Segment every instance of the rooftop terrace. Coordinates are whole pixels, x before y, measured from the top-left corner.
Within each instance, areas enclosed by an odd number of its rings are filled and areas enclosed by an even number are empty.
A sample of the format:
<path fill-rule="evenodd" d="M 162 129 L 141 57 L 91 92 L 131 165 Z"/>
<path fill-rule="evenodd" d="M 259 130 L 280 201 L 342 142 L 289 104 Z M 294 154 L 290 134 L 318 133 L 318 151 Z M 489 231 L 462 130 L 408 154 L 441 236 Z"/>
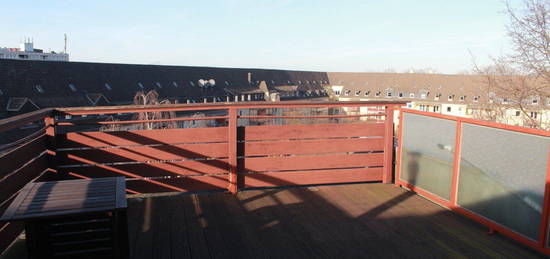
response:
<path fill-rule="evenodd" d="M 36 181 L 125 176 L 129 201 L 128 217 L 131 258 L 148 258 L 323 257 L 405 257 L 536 258 L 547 254 L 550 183 L 550 133 L 541 131 L 399 108 L 403 103 L 379 102 L 279 102 L 265 103 L 104 107 L 74 108 L 45 110 L 0 121 L 0 129 L 6 132 L 35 121 L 37 132 L 12 145 L 1 155 L 0 212 L 5 209 L 26 183 Z M 2 247 L 6 247 L 22 229 L 20 223 L 10 222 L 1 226 Z M 175 114 L 170 119 L 159 115 L 167 112 Z"/>

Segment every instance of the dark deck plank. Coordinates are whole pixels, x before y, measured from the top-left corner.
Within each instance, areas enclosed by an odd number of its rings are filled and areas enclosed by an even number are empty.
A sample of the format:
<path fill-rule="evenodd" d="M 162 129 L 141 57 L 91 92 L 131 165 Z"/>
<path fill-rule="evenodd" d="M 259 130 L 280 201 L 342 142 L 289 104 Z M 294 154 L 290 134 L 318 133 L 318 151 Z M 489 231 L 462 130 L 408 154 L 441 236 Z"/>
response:
<path fill-rule="evenodd" d="M 407 191 L 385 184 L 356 184 L 299 188 L 254 190 L 241 192 L 236 196 L 220 193 L 196 195 L 183 194 L 129 201 L 130 242 L 132 258 L 355 258 L 416 258 L 423 257 L 446 258 L 451 257 L 474 258 L 545 258 L 536 252 L 500 235 L 488 235 L 486 228 Z M 147 212 L 147 199 L 154 205 L 149 231 L 142 231 L 147 223 L 146 216 L 133 214 Z"/>

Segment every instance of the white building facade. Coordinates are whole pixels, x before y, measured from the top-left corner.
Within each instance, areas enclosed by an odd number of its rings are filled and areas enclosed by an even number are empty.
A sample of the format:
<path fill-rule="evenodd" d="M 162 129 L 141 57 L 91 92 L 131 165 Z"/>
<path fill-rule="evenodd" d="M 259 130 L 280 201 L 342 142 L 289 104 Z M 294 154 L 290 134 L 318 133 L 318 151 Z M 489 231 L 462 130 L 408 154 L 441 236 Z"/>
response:
<path fill-rule="evenodd" d="M 0 48 L 0 59 L 30 60 L 39 61 L 69 61 L 69 56 L 67 53 L 45 52 L 43 50 L 34 48 L 33 42 L 29 41 L 25 41 L 24 43 L 21 43 L 19 48 Z"/>

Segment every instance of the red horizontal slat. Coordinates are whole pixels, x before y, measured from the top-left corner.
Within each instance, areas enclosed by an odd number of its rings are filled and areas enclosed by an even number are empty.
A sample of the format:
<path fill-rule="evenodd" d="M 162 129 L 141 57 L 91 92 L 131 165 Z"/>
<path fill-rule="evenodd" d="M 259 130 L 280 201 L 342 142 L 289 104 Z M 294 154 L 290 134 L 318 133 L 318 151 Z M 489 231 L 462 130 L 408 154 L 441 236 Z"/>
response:
<path fill-rule="evenodd" d="M 191 144 L 173 145 L 151 146 L 137 146 L 118 148 L 89 149 L 83 150 L 76 150 L 60 151 L 59 155 L 64 158 L 59 162 L 64 165 L 73 163 L 80 158 L 99 163 L 129 162 L 133 161 L 142 162 L 164 160 L 178 160 L 200 158 L 206 158 L 227 157 L 228 148 L 226 143 L 211 143 L 207 144 Z"/>
<path fill-rule="evenodd" d="M 167 176 L 195 175 L 210 174 L 226 173 L 228 169 L 226 159 L 222 159 L 220 160 L 208 160 L 196 161 L 192 160 L 186 161 L 159 163 L 131 164 L 105 165 L 88 166 L 82 167 L 60 168 L 60 172 L 74 173 L 86 177 L 92 178 L 105 177 L 124 176 L 130 178 L 152 177 Z"/>
<path fill-rule="evenodd" d="M 320 140 L 293 140 L 277 141 L 251 142 L 241 143 L 242 149 L 241 149 L 245 156 L 271 155 L 288 154 L 305 154 L 328 153 L 348 152 L 371 151 L 379 151 L 383 150 L 384 138 L 354 138 L 352 139 L 342 139 Z"/>
<path fill-rule="evenodd" d="M 343 169 L 320 171 L 304 171 L 282 172 L 245 174 L 245 186 L 250 188 L 253 187 L 262 187 L 285 186 L 302 185 L 321 184 L 344 183 L 359 182 L 382 181 L 382 168 L 363 168 L 361 169 Z"/>
<path fill-rule="evenodd" d="M 334 155 L 322 155 L 300 156 L 272 157 L 259 157 L 239 159 L 241 167 L 239 171 L 248 172 L 295 170 L 324 169 L 339 168 L 357 167 L 378 166 L 382 166 L 383 162 L 383 153 L 364 153 L 366 154 Z"/>
<path fill-rule="evenodd" d="M 173 179 L 160 179 L 153 181 L 137 180 L 127 181 L 126 186 L 129 191 L 137 193 L 143 193 L 176 192 L 196 191 L 213 190 L 218 190 L 227 189 L 228 182 L 227 175 L 217 175 L 213 176 L 197 176 Z"/>
<path fill-rule="evenodd" d="M 159 144 L 190 143 L 205 142 L 222 142 L 227 141 L 227 127 L 215 127 L 213 128 L 196 128 L 174 129 L 150 130 L 137 130 L 127 131 L 105 132 L 77 132 L 58 135 L 59 148 L 103 147 L 114 146 L 144 145 Z"/>
<path fill-rule="evenodd" d="M 311 124 L 289 125 L 265 126 L 253 126 L 245 127 L 240 133 L 240 139 L 243 139 L 247 141 L 254 140 L 266 140 L 289 139 L 320 138 L 350 137 L 373 136 L 384 136 L 384 123 L 349 123 L 347 124 Z"/>

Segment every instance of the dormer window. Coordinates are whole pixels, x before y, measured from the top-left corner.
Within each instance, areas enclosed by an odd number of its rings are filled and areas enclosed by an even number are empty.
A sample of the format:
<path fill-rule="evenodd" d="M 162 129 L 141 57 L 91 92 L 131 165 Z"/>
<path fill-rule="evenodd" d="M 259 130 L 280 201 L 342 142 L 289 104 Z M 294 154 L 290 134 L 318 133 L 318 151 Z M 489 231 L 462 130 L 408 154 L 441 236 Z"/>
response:
<path fill-rule="evenodd" d="M 459 97 L 460 99 L 458 100 L 462 101 L 465 101 L 466 96 L 465 97 L 464 95 Z"/>
<path fill-rule="evenodd" d="M 359 96 L 361 92 L 362 91 L 359 90 L 355 91 L 355 96 Z"/>
<path fill-rule="evenodd" d="M 336 95 L 340 95 L 341 94 L 340 90 L 335 90 L 334 93 Z"/>
<path fill-rule="evenodd" d="M 481 96 L 474 96 L 473 100 L 474 102 L 478 102 L 480 97 Z"/>
<path fill-rule="evenodd" d="M 105 83 L 104 86 L 107 90 L 111 91 L 112 89 L 112 87 L 107 83 Z"/>
<path fill-rule="evenodd" d="M 442 95 L 442 94 L 439 93 L 435 95 L 434 100 L 438 101 Z"/>
<path fill-rule="evenodd" d="M 349 95 L 351 91 L 352 90 L 346 90 L 345 92 L 345 96 L 349 96 Z"/>
<path fill-rule="evenodd" d="M 508 98 L 503 98 L 502 100 L 502 104 L 508 104 L 509 102 Z"/>
<path fill-rule="evenodd" d="M 381 91 L 377 91 L 375 94 L 376 97 L 380 97 L 381 93 Z"/>
<path fill-rule="evenodd" d="M 365 91 L 364 96 L 369 96 L 370 92 L 371 91 Z M 550 103 L 550 102 L 549 101 L 549 103 Z"/>
<path fill-rule="evenodd" d="M 414 93 L 410 93 L 409 96 L 409 98 L 415 98 L 415 94 Z"/>
<path fill-rule="evenodd" d="M 403 93 L 399 92 L 401 93 L 398 93 L 398 97 L 401 98 L 403 98 Z"/>
<path fill-rule="evenodd" d="M 453 101 L 454 95 L 449 95 L 448 97 L 448 101 Z"/>
<path fill-rule="evenodd" d="M 538 99 L 532 99 L 532 105 L 537 105 L 538 103 Z"/>
<path fill-rule="evenodd" d="M 77 88 L 72 84 L 67 85 L 69 86 L 69 87 L 72 92 L 76 92 L 77 90 Z"/>
<path fill-rule="evenodd" d="M 392 92 L 387 92 L 386 98 L 387 97 L 392 97 Z"/>

